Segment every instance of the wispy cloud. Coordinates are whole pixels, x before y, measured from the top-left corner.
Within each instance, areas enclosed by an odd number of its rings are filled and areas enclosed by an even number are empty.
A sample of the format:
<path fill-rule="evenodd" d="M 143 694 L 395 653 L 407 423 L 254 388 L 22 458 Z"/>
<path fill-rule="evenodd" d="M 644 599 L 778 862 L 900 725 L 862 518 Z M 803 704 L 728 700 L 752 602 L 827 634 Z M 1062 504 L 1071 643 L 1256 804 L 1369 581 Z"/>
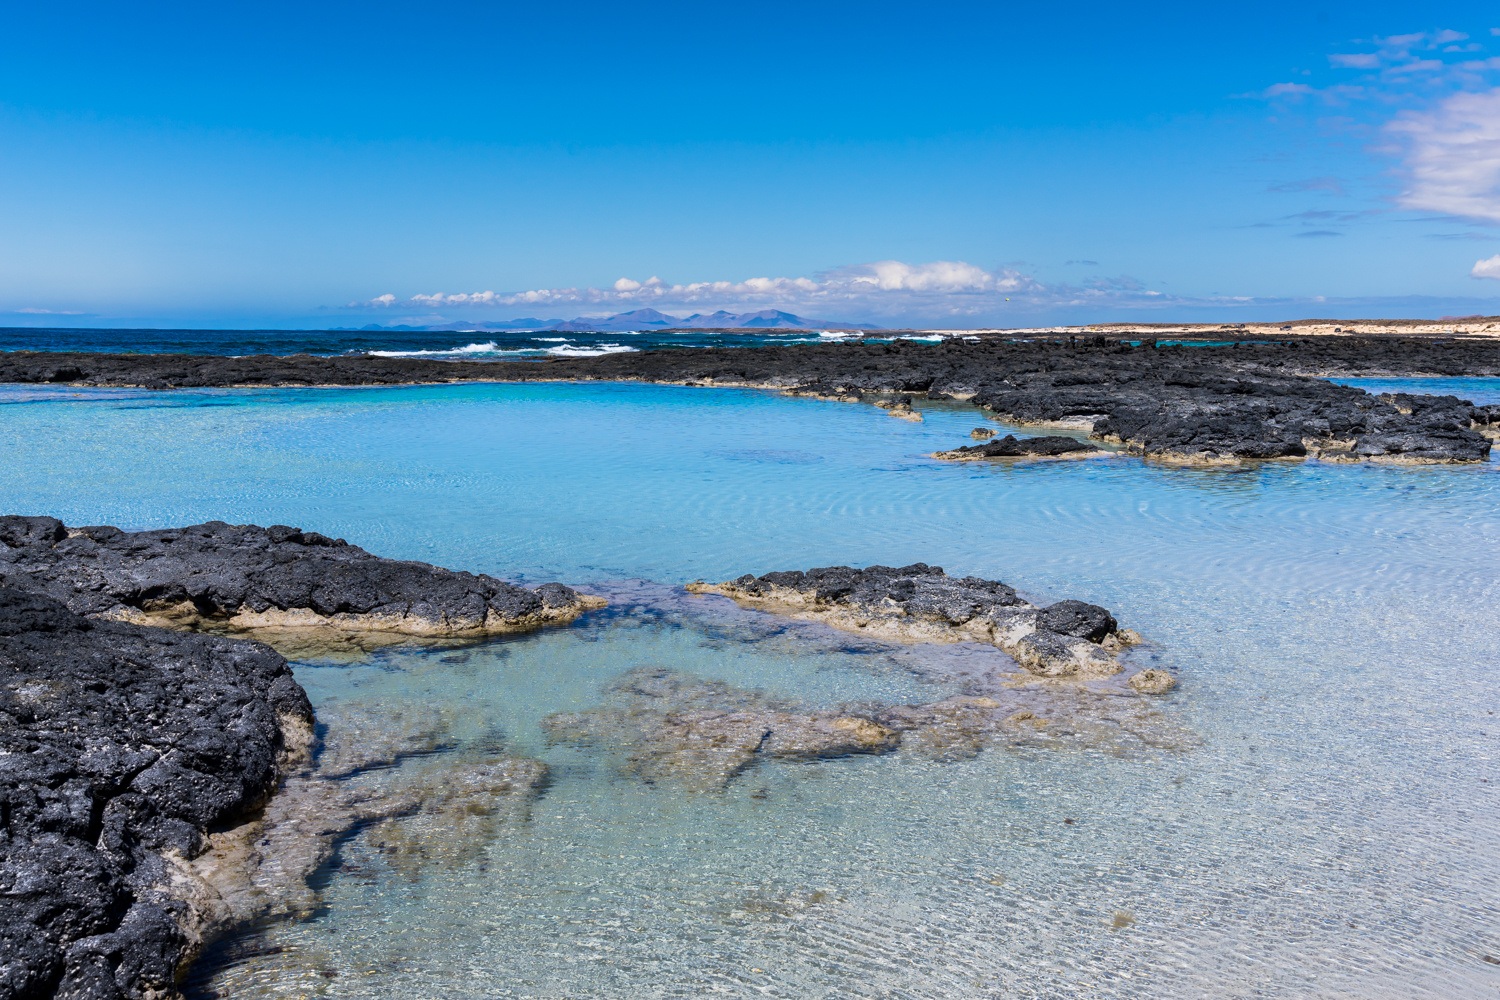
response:
<path fill-rule="evenodd" d="M 1329 64 L 1338 68 L 1355 68 L 1374 69 L 1379 67 L 1382 62 L 1378 53 L 1350 53 L 1348 54 L 1332 54 L 1328 56 Z"/>
<path fill-rule="evenodd" d="M 1444 99 L 1429 111 L 1404 113 L 1386 127 L 1390 133 L 1404 141 L 1408 185 L 1398 199 L 1403 208 L 1500 223 L 1500 87 L 1480 93 L 1460 93 Z"/>
<path fill-rule="evenodd" d="M 1268 190 L 1272 192 L 1285 193 L 1321 192 L 1343 197 L 1346 193 L 1343 183 L 1339 178 L 1331 176 L 1322 176 L 1283 183 L 1271 186 Z"/>
<path fill-rule="evenodd" d="M 24 307 L 10 311 L 10 314 L 17 315 L 45 315 L 76 316 L 93 315 L 82 311 L 70 310 L 59 310 L 31 307 Z"/>
<path fill-rule="evenodd" d="M 1279 121 L 1315 126 L 1320 132 L 1368 141 L 1370 153 L 1393 160 L 1403 188 L 1392 200 L 1398 209 L 1500 224 L 1500 57 L 1484 54 L 1485 43 L 1475 41 L 1464 31 L 1445 29 L 1378 36 L 1355 43 L 1354 50 L 1329 54 L 1329 71 L 1309 79 L 1275 83 L 1255 95 L 1269 102 Z M 1344 183 L 1332 177 L 1274 184 L 1270 191 L 1344 193 Z M 1337 116 L 1311 120 L 1296 109 L 1302 106 L 1340 109 Z"/>

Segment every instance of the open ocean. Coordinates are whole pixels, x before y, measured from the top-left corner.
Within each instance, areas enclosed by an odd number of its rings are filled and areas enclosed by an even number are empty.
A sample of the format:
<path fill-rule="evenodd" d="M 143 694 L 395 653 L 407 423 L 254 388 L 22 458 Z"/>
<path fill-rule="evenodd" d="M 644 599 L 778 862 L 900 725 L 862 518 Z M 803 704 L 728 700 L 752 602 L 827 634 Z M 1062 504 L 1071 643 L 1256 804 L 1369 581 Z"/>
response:
<path fill-rule="evenodd" d="M 185 330 L 0 328 L 0 350 L 160 353 L 181 353 L 238 356 L 261 354 L 287 355 L 300 353 L 327 355 L 371 353 L 384 356 L 476 360 L 508 360 L 552 356 L 587 356 L 660 347 L 730 347 L 827 341 L 861 337 L 859 331 L 755 330 L 733 333 L 637 331 L 633 332 L 489 331 Z"/>
<path fill-rule="evenodd" d="M 925 423 L 894 421 L 877 408 L 733 389 L 550 383 L 274 390 L 0 389 L 0 509 L 134 529 L 220 520 L 301 525 L 389 555 L 536 583 L 554 578 L 611 596 L 612 605 L 569 626 L 452 649 L 395 647 L 360 660 L 299 662 L 295 671 L 318 707 L 443 713 L 456 744 L 413 764 L 440 778 L 475 740 L 546 761 L 554 779 L 528 819 L 473 847 L 470 860 L 415 872 L 353 837 L 324 881 L 324 907 L 313 920 L 260 926 L 221 947 L 195 970 L 194 997 L 932 997 L 1445 998 L 1493 995 L 1500 976 L 1500 590 L 1500 465 L 1407 467 L 1305 463 L 1183 468 L 1130 459 L 995 465 L 934 462 L 927 453 L 968 441 L 972 408 L 919 401 Z M 765 763 L 718 794 L 696 795 L 632 778 L 609 750 L 552 745 L 539 725 L 547 713 L 593 708 L 626 670 L 661 666 L 817 707 L 862 700 L 929 702 L 959 689 L 949 667 L 1003 656 L 989 647 L 897 647 L 684 594 L 681 583 L 792 567 L 922 561 L 1014 584 L 1040 601 L 1072 596 L 1104 605 L 1149 640 L 1132 657 L 1173 670 L 1181 684 L 1169 697 L 1047 706 L 1048 730 L 949 764 L 898 754 L 806 764 Z M 1383 380 L 1372 388 L 1445 391 L 1494 402 L 1496 380 Z M 429 335 L 381 348 L 441 348 Z"/>

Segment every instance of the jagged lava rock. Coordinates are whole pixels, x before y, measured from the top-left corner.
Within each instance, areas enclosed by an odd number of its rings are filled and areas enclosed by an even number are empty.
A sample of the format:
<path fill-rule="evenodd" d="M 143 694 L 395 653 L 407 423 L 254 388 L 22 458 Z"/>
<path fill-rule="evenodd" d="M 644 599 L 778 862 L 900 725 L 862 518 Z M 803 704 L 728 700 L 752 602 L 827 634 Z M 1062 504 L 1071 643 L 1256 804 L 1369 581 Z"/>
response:
<path fill-rule="evenodd" d="M 567 621 L 604 601 L 553 582 L 530 590 L 485 575 L 451 571 L 424 563 L 380 558 L 342 540 L 286 526 L 232 525 L 218 521 L 176 529 L 130 532 L 107 526 L 69 528 L 53 517 L 0 516 L 0 584 L 49 594 L 80 614 L 187 628 L 219 626 L 234 630 L 318 629 L 343 632 L 435 636 L 507 632 Z"/>
<path fill-rule="evenodd" d="M 946 460 L 969 461 L 996 458 L 1028 457 L 1045 458 L 1067 457 L 1072 458 L 1102 454 L 1103 450 L 1096 445 L 1065 436 L 1039 436 L 1019 439 L 1012 434 L 978 445 L 964 446 L 954 449 L 935 453 L 933 457 Z M 980 434 L 977 428 L 970 436 Z"/>
<path fill-rule="evenodd" d="M 305 758 L 312 739 L 312 709 L 283 658 L 260 643 L 84 618 L 45 596 L 0 587 L 0 985 L 0 997 L 114 998 L 175 995 L 174 978 L 208 933 L 195 909 L 180 898 L 181 865 L 204 851 L 209 828 L 231 821 L 263 803 L 286 771 Z"/>
<path fill-rule="evenodd" d="M 863 569 L 842 566 L 745 576 L 720 584 L 688 584 L 690 593 L 722 593 L 742 605 L 824 622 L 833 626 L 896 640 L 952 642 L 975 639 L 995 644 L 1034 676 L 1087 680 L 1111 676 L 1122 669 L 1114 654 L 1141 638 L 1132 631 L 1119 629 L 1113 616 L 1102 607 L 1071 600 L 1040 608 L 1024 601 L 1009 584 L 972 577 L 951 578 L 940 568 L 918 563 L 904 567 L 873 566 Z"/>

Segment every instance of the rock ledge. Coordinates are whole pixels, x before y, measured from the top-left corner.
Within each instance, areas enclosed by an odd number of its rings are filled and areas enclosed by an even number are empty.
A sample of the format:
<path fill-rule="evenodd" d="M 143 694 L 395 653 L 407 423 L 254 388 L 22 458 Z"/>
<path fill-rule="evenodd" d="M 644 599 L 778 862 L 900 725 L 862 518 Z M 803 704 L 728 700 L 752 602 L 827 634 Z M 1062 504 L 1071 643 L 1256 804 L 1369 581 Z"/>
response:
<path fill-rule="evenodd" d="M 451 571 L 420 562 L 383 559 L 338 539 L 286 526 L 231 525 L 218 520 L 179 529 L 131 532 L 108 526 L 69 528 L 53 517 L 0 516 L 0 584 L 48 594 L 79 614 L 170 627 L 248 633 L 276 645 L 288 635 L 367 644 L 409 636 L 459 636 L 509 632 L 569 621 L 604 601 L 554 582 L 530 590 L 481 574 Z"/>

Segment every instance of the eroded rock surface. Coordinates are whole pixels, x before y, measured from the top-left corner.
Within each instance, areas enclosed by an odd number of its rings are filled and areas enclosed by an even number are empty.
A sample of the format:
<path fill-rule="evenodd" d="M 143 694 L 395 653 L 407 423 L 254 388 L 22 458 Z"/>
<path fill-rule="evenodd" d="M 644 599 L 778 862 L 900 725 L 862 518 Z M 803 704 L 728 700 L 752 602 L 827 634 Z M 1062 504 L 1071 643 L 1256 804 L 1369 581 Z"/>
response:
<path fill-rule="evenodd" d="M 1019 597 L 1013 587 L 998 581 L 948 577 L 941 568 L 920 563 L 898 568 L 876 566 L 860 569 L 843 566 L 745 576 L 719 584 L 688 584 L 690 593 L 720 593 L 745 606 L 823 622 L 841 628 L 894 640 L 950 642 L 973 640 L 989 642 L 1011 655 L 1026 670 L 1038 677 L 1086 680 L 1111 676 L 1123 669 L 1114 654 L 1141 639 L 1133 631 L 1120 629 L 1112 615 L 1102 607 L 1070 599 L 1040 608 Z"/>
<path fill-rule="evenodd" d="M 275 644 L 286 638 L 294 643 L 312 633 L 329 641 L 381 635 L 449 636 L 513 631 L 568 621 L 602 601 L 553 582 L 530 590 L 485 575 L 451 571 L 420 562 L 383 559 L 338 539 L 285 526 L 231 525 L 217 521 L 176 529 L 130 532 L 107 526 L 69 528 L 53 517 L 0 516 L 0 583 L 50 595 L 81 614 L 183 628 L 211 628 L 252 633 Z"/>
<path fill-rule="evenodd" d="M 209 932 L 182 870 L 209 847 L 213 829 L 236 822 L 263 804 L 283 775 L 306 759 L 312 741 L 313 711 L 283 658 L 263 644 L 84 618 L 45 596 L 0 587 L 0 967 L 0 998 L 170 996 L 178 972 Z"/>

